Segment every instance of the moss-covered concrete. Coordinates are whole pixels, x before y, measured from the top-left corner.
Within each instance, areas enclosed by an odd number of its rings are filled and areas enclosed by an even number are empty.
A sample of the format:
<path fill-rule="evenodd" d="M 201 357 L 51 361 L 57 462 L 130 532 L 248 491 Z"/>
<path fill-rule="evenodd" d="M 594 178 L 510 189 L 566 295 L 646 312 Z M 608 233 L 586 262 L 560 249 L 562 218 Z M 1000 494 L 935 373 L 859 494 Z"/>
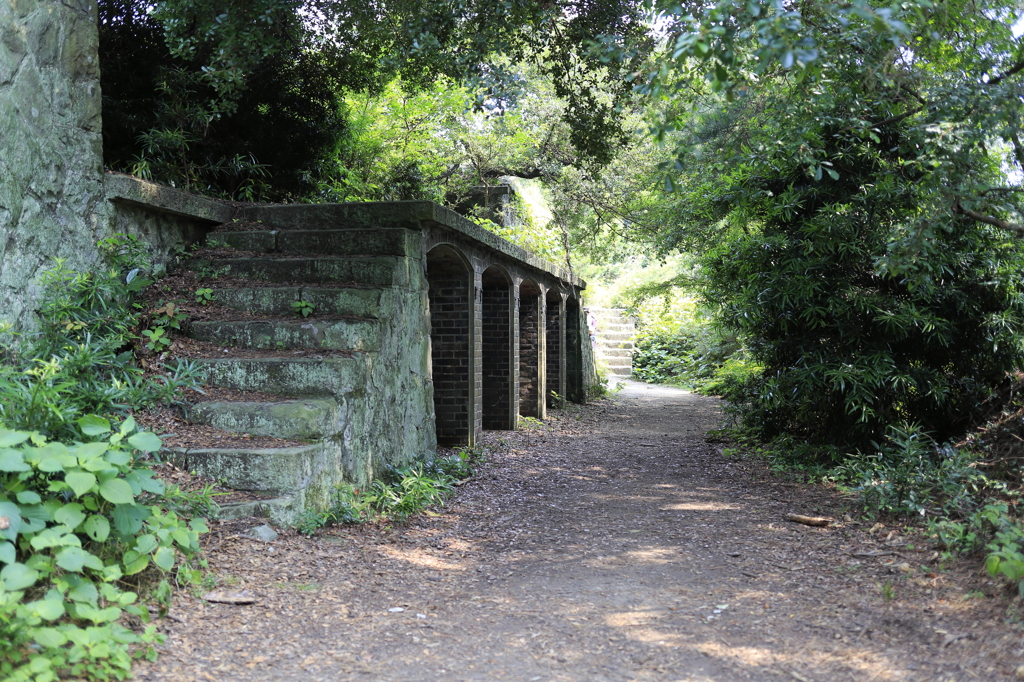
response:
<path fill-rule="evenodd" d="M 382 229 L 369 230 L 283 230 L 223 232 L 212 235 L 208 243 L 215 245 L 219 244 L 247 251 L 272 252 L 306 254 L 354 255 L 371 254 L 385 256 L 404 256 L 416 253 L 420 248 L 419 240 L 420 234 L 408 229 Z"/>
<path fill-rule="evenodd" d="M 283 348 L 326 349 L 343 349 L 367 352 L 380 350 L 382 332 L 380 323 L 375 320 L 322 320 L 315 317 L 308 317 L 303 319 L 291 320 L 226 321 L 208 321 L 191 323 L 188 334 L 197 340 L 217 342 L 227 346 L 267 349 Z"/>
<path fill-rule="evenodd" d="M 26 331 L 37 326 L 35 315 L 41 293 L 40 276 L 60 257 L 70 269 L 89 271 L 100 261 L 95 242 L 106 235 L 106 205 L 103 200 L 102 175 L 101 104 L 98 53 L 97 10 L 95 3 L 42 0 L 21 0 L 0 3 L 0 322 L 7 321 Z"/>
<path fill-rule="evenodd" d="M 414 230 L 438 230 L 483 246 L 492 251 L 541 272 L 550 274 L 574 287 L 585 287 L 585 283 L 566 268 L 546 260 L 489 232 L 449 209 L 429 201 L 404 201 L 400 202 L 366 202 L 335 204 L 256 206 L 240 208 L 237 216 L 246 220 L 261 222 L 276 229 L 289 230 L 335 230 L 365 227 L 407 227 Z"/>
<path fill-rule="evenodd" d="M 262 359 L 237 359 L 233 358 L 203 359 L 196 361 L 208 384 L 241 391 L 255 391 L 287 396 L 339 396 L 351 394 L 365 395 L 366 371 L 366 357 L 361 355 L 351 358 L 303 359 L 276 358 Z"/>
<path fill-rule="evenodd" d="M 335 257 L 313 258 L 291 257 L 274 258 L 270 257 L 205 260 L 190 260 L 185 266 L 200 273 L 217 276 L 228 276 L 272 282 L 342 283 L 351 282 L 380 286 L 408 286 L 410 277 L 408 258 L 386 257 Z"/>
<path fill-rule="evenodd" d="M 357 317 L 391 319 L 395 313 L 398 294 L 388 288 L 369 288 L 284 287 L 269 287 L 263 288 L 213 288 L 216 303 L 233 309 L 267 315 L 290 315 L 296 313 L 291 303 L 301 300 L 309 302 L 314 308 L 316 314 L 325 316 L 342 315 Z"/>
<path fill-rule="evenodd" d="M 288 439 L 313 440 L 331 437 L 338 432 L 342 417 L 340 406 L 334 399 L 309 399 L 266 403 L 260 402 L 204 402 L 188 407 L 185 417 L 191 422 L 208 425 L 229 432 Z"/>

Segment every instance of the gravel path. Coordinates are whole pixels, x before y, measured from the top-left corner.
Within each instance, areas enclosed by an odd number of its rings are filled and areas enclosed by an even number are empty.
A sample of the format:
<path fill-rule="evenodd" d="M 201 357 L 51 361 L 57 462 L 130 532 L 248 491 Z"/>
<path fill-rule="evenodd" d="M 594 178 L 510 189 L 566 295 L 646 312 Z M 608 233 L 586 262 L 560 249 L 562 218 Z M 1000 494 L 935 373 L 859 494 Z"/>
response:
<path fill-rule="evenodd" d="M 933 551 L 903 527 L 852 522 L 835 492 L 790 481 L 767 470 L 760 461 L 738 458 L 705 434 L 721 422 L 719 401 L 678 390 L 630 382 L 614 399 L 560 412 L 540 430 L 487 433 L 491 460 L 449 505 L 405 525 L 331 529 L 310 540 L 290 532 L 268 545 L 236 535 L 260 521 L 217 525 L 209 540 L 209 560 L 225 591 L 250 591 L 258 601 L 245 607 L 208 603 L 183 591 L 164 626 L 169 636 L 156 663 L 141 663 L 135 672 L 141 680 L 331 680 L 404 681 L 463 680 L 582 681 L 783 680 L 1011 680 L 1024 659 L 1021 632 L 1006 622 L 1014 607 L 999 587 L 977 572 L 978 561 L 939 571 Z M 811 528 L 782 520 L 786 512 L 830 517 L 837 521 L 827 528 Z"/>

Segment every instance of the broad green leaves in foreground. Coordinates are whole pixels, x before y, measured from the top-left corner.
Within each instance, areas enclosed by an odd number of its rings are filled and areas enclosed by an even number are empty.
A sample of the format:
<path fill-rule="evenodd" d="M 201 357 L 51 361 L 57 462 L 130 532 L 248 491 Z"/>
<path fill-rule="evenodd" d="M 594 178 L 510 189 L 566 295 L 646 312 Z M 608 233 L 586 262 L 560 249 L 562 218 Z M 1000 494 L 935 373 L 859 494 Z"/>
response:
<path fill-rule="evenodd" d="M 164 491 L 163 483 L 135 461 L 133 452 L 158 450 L 161 442 L 152 433 L 138 432 L 131 417 L 116 429 L 105 419 L 89 414 L 77 422 L 85 435 L 106 437 L 103 441 L 64 444 L 49 441 L 35 433 L 0 429 L 0 597 L 0 675 L 6 680 L 49 681 L 60 675 L 122 679 L 130 675 L 129 645 L 150 645 L 158 639 L 152 626 L 140 635 L 117 623 L 126 611 L 147 622 L 150 612 L 138 603 L 138 594 L 123 589 L 121 579 L 156 565 L 161 575 L 173 570 L 180 557 L 189 557 L 199 551 L 199 534 L 207 530 L 202 520 L 186 521 L 154 504 Z"/>

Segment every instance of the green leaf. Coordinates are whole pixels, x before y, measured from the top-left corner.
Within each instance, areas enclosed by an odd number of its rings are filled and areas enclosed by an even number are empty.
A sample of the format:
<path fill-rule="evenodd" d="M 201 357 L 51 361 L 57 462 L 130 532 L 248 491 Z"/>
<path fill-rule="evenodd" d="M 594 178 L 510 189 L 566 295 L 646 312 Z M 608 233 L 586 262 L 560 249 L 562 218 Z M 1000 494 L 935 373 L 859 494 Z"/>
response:
<path fill-rule="evenodd" d="M 120 450 L 108 450 L 104 457 L 107 462 L 115 466 L 127 466 L 131 461 L 131 457 L 130 453 Z"/>
<path fill-rule="evenodd" d="M 80 471 L 77 471 L 66 474 L 65 481 L 72 489 L 76 497 L 80 497 L 86 493 L 91 491 L 97 482 L 96 476 L 91 473 Z"/>
<path fill-rule="evenodd" d="M 185 550 L 189 550 L 192 549 L 192 537 L 188 530 L 180 529 L 172 531 L 171 536 L 176 543 Z"/>
<path fill-rule="evenodd" d="M 57 510 L 53 515 L 53 520 L 58 523 L 64 524 L 73 529 L 78 527 L 86 518 L 82 505 L 77 503 L 69 503 Z"/>
<path fill-rule="evenodd" d="M 0 523 L 0 525 L 6 525 L 7 527 L 0 530 L 0 537 L 9 540 L 15 540 L 22 527 L 22 519 L 20 509 L 16 504 L 9 502 L 0 502 L 0 519 L 6 519 L 6 523 Z"/>
<path fill-rule="evenodd" d="M 110 523 L 104 516 L 98 515 L 92 515 L 86 521 L 84 527 L 84 531 L 89 538 L 97 542 L 104 542 L 109 537 L 110 531 Z"/>
<path fill-rule="evenodd" d="M 14 563 L 6 566 L 0 572 L 0 581 L 2 581 L 5 589 L 9 591 L 17 591 L 25 589 L 35 584 L 39 576 L 38 572 L 20 563 Z"/>
<path fill-rule="evenodd" d="M 48 522 L 52 521 L 52 517 L 46 506 L 42 505 L 25 505 L 20 508 L 20 512 L 22 519 L 22 527 L 19 532 L 23 534 L 27 533 L 38 532 L 44 529 Z"/>
<path fill-rule="evenodd" d="M 16 547 L 10 542 L 5 541 L 5 542 L 0 543 L 0 563 L 7 564 L 13 564 L 16 560 Z"/>
<path fill-rule="evenodd" d="M 153 534 L 145 534 L 137 538 L 134 549 L 140 554 L 148 554 L 154 551 L 159 545 L 158 539 Z"/>
<path fill-rule="evenodd" d="M 163 546 L 158 549 L 153 558 L 154 563 L 163 570 L 168 571 L 173 568 L 175 560 L 175 556 L 174 552 L 170 547 Z"/>
<path fill-rule="evenodd" d="M 96 436 L 108 433 L 112 430 L 110 422 L 108 420 L 96 415 L 87 415 L 77 420 L 77 422 L 84 435 L 89 436 Z"/>
<path fill-rule="evenodd" d="M 54 649 L 62 646 L 66 644 L 68 640 L 65 634 L 56 628 L 50 627 L 38 627 L 31 630 L 31 635 L 34 641 L 44 648 Z"/>
<path fill-rule="evenodd" d="M 43 501 L 39 494 L 33 491 L 27 490 L 19 492 L 16 496 L 18 503 L 26 505 L 34 505 L 39 504 Z"/>
<path fill-rule="evenodd" d="M 166 486 L 162 480 L 155 478 L 152 472 L 148 471 L 137 471 L 134 472 L 138 477 L 139 484 L 144 491 L 157 495 L 163 495 L 166 491 Z"/>
<path fill-rule="evenodd" d="M 65 611 L 63 601 L 58 599 L 46 599 L 32 602 L 25 605 L 29 610 L 34 611 L 37 615 L 46 620 L 55 620 L 64 615 Z"/>
<path fill-rule="evenodd" d="M 135 448 L 147 452 L 154 452 L 159 450 L 162 446 L 161 439 L 151 432 L 139 432 L 128 438 L 128 443 Z"/>
<path fill-rule="evenodd" d="M 120 533 L 127 536 L 133 536 L 141 530 L 144 521 L 151 516 L 151 511 L 149 507 L 139 505 L 134 504 L 123 504 L 115 506 L 112 515 L 115 529 Z"/>
<path fill-rule="evenodd" d="M 83 569 L 85 562 L 85 551 L 80 547 L 66 547 L 56 554 L 56 564 L 67 571 L 75 572 L 79 572 Z"/>
<path fill-rule="evenodd" d="M 32 434 L 29 432 L 22 432 L 9 430 L 0 428 L 0 448 L 9 448 L 20 444 L 28 440 Z"/>
<path fill-rule="evenodd" d="M 23 454 L 19 451 L 11 449 L 0 450 L 0 471 L 9 472 L 20 472 L 29 471 L 31 468 L 24 460 Z"/>
<path fill-rule="evenodd" d="M 133 575 L 142 571 L 149 565 L 149 555 L 143 555 L 129 563 L 125 563 L 124 571 L 124 575 Z"/>
<path fill-rule="evenodd" d="M 124 436 L 136 429 L 136 423 L 133 416 L 129 416 L 121 425 L 119 429 L 120 435 Z"/>
<path fill-rule="evenodd" d="M 98 591 L 95 585 L 87 579 L 82 579 L 68 591 L 67 596 L 68 599 L 75 602 L 82 602 L 96 605 L 99 597 Z"/>
<path fill-rule="evenodd" d="M 121 478 L 111 478 L 110 480 L 106 480 L 99 484 L 99 493 L 105 501 L 118 505 L 126 505 L 135 502 L 135 497 L 131 491 L 131 487 L 125 479 Z"/>
<path fill-rule="evenodd" d="M 102 497 L 113 504 L 129 504 L 134 502 L 134 497 L 131 487 L 125 480 L 118 478 L 113 478 L 100 484 L 99 488 L 99 492 Z"/>
<path fill-rule="evenodd" d="M 109 449 L 109 444 L 103 441 L 83 444 L 76 446 L 73 452 L 81 464 L 101 456 Z"/>
<path fill-rule="evenodd" d="M 37 534 L 31 539 L 30 544 L 33 549 L 40 550 L 55 547 L 80 546 L 81 542 L 69 527 L 61 525 L 45 529 Z"/>

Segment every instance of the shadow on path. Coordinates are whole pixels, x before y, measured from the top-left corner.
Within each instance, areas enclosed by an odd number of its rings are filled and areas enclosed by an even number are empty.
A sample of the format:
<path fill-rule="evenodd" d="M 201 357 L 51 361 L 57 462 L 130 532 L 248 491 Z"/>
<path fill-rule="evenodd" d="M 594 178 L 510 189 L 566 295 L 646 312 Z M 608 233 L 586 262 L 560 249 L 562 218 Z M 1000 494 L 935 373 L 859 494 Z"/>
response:
<path fill-rule="evenodd" d="M 630 382 L 612 401 L 562 411 L 542 429 L 526 432 L 489 432 L 490 461 L 448 507 L 405 526 L 343 529 L 310 540 L 291 534 L 269 546 L 236 537 L 237 527 L 224 525 L 212 541 L 211 565 L 224 580 L 261 598 L 254 607 L 213 605 L 182 593 L 164 656 L 138 669 L 140 680 L 513 680 L 546 681 L 913 680 L 1010 679 L 1006 652 L 1021 646 L 1020 635 L 996 623 L 968 631 L 977 615 L 938 579 L 900 566 L 924 560 L 900 535 L 843 521 L 839 501 L 824 489 L 793 484 L 772 475 L 758 462 L 729 457 L 704 434 L 722 421 L 719 401 L 675 389 Z M 831 516 L 839 521 L 828 529 L 809 528 L 782 521 L 785 512 Z M 894 584 L 897 600 L 885 602 L 880 585 Z M 950 634 L 969 633 L 945 645 Z"/>

